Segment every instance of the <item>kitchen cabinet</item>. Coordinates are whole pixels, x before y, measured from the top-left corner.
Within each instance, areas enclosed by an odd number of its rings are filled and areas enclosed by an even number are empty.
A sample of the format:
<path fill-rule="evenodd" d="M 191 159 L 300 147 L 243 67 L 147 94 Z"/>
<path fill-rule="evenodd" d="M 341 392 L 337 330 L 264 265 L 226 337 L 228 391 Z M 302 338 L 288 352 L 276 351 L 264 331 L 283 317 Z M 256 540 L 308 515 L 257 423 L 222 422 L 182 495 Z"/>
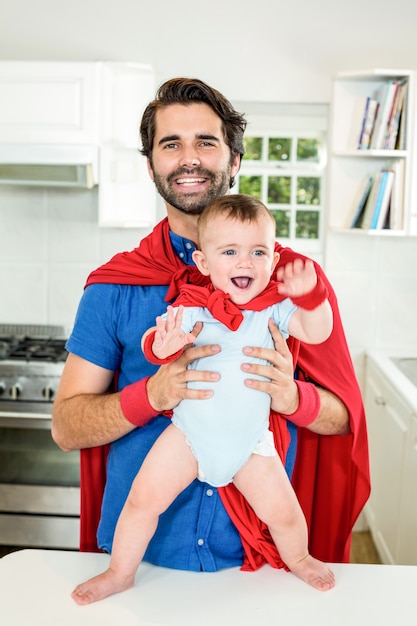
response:
<path fill-rule="evenodd" d="M 378 361 L 367 355 L 366 380 L 364 391 L 364 399 L 368 425 L 371 479 L 371 495 L 365 509 L 365 515 L 382 562 L 388 564 L 417 565 L 417 500 L 416 496 L 417 474 L 417 419 L 414 407 L 378 365 Z"/>
<path fill-rule="evenodd" d="M 101 79 L 102 115 L 99 185 L 98 189 L 99 201 L 99 226 L 105 227 L 140 228 L 148 228 L 154 226 L 156 221 L 156 194 L 155 187 L 149 176 L 146 159 L 138 151 L 140 142 L 139 129 L 141 118 L 146 105 L 154 98 L 154 73 L 150 67 L 137 64 L 106 63 L 101 65 Z"/>
<path fill-rule="evenodd" d="M 415 90 L 416 72 L 409 70 L 376 70 L 340 73 L 334 78 L 331 108 L 329 165 L 328 208 L 328 226 L 331 230 L 348 232 L 355 236 L 371 235 L 375 236 L 394 236 L 417 235 L 417 214 L 416 201 L 417 183 L 413 171 L 416 148 L 415 107 Z M 406 122 L 404 128 L 404 140 L 401 145 L 401 149 L 358 149 L 358 140 L 366 97 L 372 97 L 387 81 L 397 81 L 406 85 L 404 116 Z M 350 229 L 351 223 L 367 180 L 384 169 L 397 169 L 395 186 L 398 209 L 398 218 L 395 225 L 388 229 Z"/>
<path fill-rule="evenodd" d="M 399 563 L 408 564 L 417 564 L 417 415 L 412 415 L 410 422 L 405 454 L 402 496 L 402 518 L 399 530 Z"/>
<path fill-rule="evenodd" d="M 88 167 L 88 188 L 98 185 L 98 213 L 99 225 L 105 227 L 123 227 L 150 228 L 156 223 L 156 192 L 147 170 L 146 159 L 139 154 L 139 126 L 144 108 L 154 96 L 155 84 L 154 71 L 150 66 L 137 63 L 111 62 L 34 62 L 6 61 L 0 63 L 0 152 L 2 163 L 62 165 L 74 166 L 81 164 Z"/>
<path fill-rule="evenodd" d="M 98 83 L 99 65 L 95 63 L 27 62 L 11 61 L 0 63 L 0 141 L 12 144 L 63 144 L 92 145 L 98 141 L 99 119 L 95 112 L 99 96 Z"/>

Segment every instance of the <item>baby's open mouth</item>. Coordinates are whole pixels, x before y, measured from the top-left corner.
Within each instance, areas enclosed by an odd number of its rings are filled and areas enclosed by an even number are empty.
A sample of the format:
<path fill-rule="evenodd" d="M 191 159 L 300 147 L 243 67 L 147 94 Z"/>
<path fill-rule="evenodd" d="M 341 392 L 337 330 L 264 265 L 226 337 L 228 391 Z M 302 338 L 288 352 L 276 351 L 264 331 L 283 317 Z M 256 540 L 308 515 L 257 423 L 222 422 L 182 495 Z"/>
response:
<path fill-rule="evenodd" d="M 243 276 L 239 277 L 235 277 L 231 279 L 232 283 L 237 287 L 240 289 L 247 289 L 251 283 L 253 279 L 249 277 Z"/>

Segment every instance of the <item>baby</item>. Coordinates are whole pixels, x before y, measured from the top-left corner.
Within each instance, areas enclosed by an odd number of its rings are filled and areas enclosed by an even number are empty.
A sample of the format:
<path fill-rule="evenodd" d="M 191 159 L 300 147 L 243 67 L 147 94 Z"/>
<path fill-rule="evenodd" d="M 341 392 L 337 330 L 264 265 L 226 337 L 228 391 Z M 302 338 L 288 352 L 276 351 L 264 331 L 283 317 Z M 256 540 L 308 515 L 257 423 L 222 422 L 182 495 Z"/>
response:
<path fill-rule="evenodd" d="M 325 591 L 335 586 L 334 574 L 329 566 L 309 555 L 307 529 L 305 519 L 275 446 L 269 426 L 270 396 L 245 385 L 241 368 L 243 347 L 249 345 L 274 347 L 267 322 L 272 318 L 285 336 L 291 335 L 304 342 L 317 343 L 325 341 L 332 331 L 332 314 L 325 287 L 318 279 L 313 262 L 300 259 L 276 270 L 277 283 L 270 279 L 280 258 L 275 249 L 275 223 L 272 215 L 264 204 L 249 196 L 232 194 L 215 200 L 203 211 L 198 222 L 199 249 L 192 254 L 199 271 L 209 279 L 205 287 L 185 285 L 174 307 L 169 306 L 165 315 L 157 318 L 155 327 L 144 334 L 142 345 L 146 356 L 154 363 L 165 363 L 179 356 L 184 347 L 191 343 L 202 345 L 216 343 L 221 345 L 221 353 L 204 359 L 204 370 L 211 370 L 209 361 L 213 359 L 213 370 L 222 373 L 212 397 L 201 402 L 183 400 L 174 410 L 172 422 L 155 442 L 136 477 L 117 524 L 109 568 L 101 574 L 77 586 L 71 595 L 78 604 L 87 604 L 132 587 L 137 570 L 158 523 L 159 516 L 196 477 L 218 488 L 232 482 L 266 525 L 283 561 L 290 571 L 318 590 Z M 204 322 L 197 338 L 191 332 L 196 322 Z M 188 366 L 199 369 L 201 363 L 197 361 Z M 203 383 L 195 383 L 196 388 L 203 388 Z"/>

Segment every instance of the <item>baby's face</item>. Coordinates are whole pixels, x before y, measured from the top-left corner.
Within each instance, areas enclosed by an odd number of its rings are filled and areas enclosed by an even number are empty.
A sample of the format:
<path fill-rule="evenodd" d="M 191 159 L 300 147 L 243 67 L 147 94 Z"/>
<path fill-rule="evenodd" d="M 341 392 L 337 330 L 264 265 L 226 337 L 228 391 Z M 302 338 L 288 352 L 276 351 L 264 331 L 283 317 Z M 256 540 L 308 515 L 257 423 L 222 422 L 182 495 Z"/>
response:
<path fill-rule="evenodd" d="M 214 288 L 222 290 L 230 295 L 232 301 L 240 305 L 245 304 L 260 293 L 267 285 L 278 258 L 274 252 L 275 238 L 275 230 L 274 225 L 267 215 L 261 214 L 256 222 L 242 222 L 222 216 L 215 217 L 208 224 L 201 243 L 201 250 L 195 259 L 200 271 L 206 275 L 210 275 Z"/>

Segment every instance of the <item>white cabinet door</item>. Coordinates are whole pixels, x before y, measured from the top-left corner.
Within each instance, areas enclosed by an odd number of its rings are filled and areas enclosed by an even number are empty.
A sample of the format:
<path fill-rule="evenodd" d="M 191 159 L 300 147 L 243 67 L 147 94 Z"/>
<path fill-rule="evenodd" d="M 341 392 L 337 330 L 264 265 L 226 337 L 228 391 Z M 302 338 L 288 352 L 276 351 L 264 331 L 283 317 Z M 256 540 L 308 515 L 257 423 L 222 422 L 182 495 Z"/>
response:
<path fill-rule="evenodd" d="M 78 144 L 92 144 L 97 142 L 98 125 L 97 106 L 97 80 L 98 64 L 81 62 L 75 63 L 47 62 L 38 63 L 12 61 L 0 63 L 0 141 L 5 143 Z"/>
<path fill-rule="evenodd" d="M 417 417 L 413 415 L 410 422 L 410 428 L 404 467 L 400 531 L 399 563 L 406 565 L 417 565 Z"/>
<path fill-rule="evenodd" d="M 401 488 L 403 476 L 403 467 L 407 444 L 409 409 L 400 396 L 373 364 L 368 362 L 366 387 L 364 395 L 366 412 L 368 421 L 371 479 L 371 495 L 366 508 L 366 515 L 374 540 L 383 562 L 392 564 L 399 563 L 399 539 L 401 500 Z"/>

